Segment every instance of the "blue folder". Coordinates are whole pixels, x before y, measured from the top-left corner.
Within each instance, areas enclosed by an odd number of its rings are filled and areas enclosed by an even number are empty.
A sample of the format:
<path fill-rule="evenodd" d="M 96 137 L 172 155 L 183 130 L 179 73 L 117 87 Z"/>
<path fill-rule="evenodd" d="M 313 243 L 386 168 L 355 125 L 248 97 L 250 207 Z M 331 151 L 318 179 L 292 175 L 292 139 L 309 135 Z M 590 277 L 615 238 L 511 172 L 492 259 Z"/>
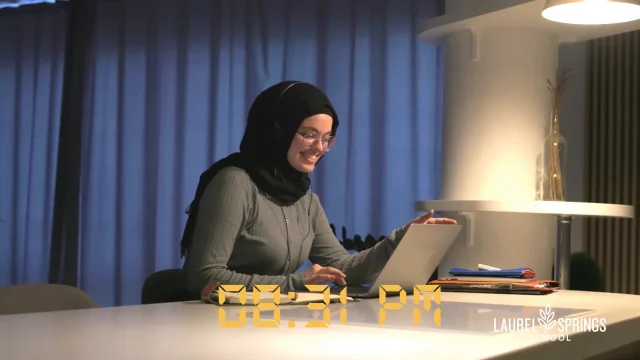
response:
<path fill-rule="evenodd" d="M 525 273 L 529 273 L 535 277 L 535 273 L 530 268 L 524 267 L 522 268 L 511 269 L 493 270 L 473 270 L 461 268 L 453 268 L 449 270 L 449 274 L 453 276 L 465 276 L 488 277 L 524 277 Z"/>

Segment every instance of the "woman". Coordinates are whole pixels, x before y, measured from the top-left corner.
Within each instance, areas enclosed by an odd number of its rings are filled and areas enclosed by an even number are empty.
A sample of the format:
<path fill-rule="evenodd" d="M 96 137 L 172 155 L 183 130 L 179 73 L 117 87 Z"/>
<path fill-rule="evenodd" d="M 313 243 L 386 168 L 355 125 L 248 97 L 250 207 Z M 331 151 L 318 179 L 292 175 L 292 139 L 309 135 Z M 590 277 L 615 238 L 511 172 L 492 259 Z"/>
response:
<path fill-rule="evenodd" d="M 392 233 L 373 248 L 351 255 L 343 248 L 334 235 L 318 198 L 310 189 L 309 174 L 332 146 L 339 123 L 338 117 L 328 98 L 317 88 L 307 83 L 290 81 L 273 85 L 258 96 L 250 109 L 246 129 L 239 151 L 217 162 L 201 175 L 195 197 L 188 211 L 189 217 L 181 244 L 188 289 L 196 295 L 210 281 L 231 285 L 245 284 L 249 289 L 258 284 L 279 285 L 284 292 L 306 289 L 303 285 L 331 282 L 341 285 L 369 283 L 381 271 L 410 223 L 456 223 L 451 219 L 432 219 L 433 210 Z M 314 265 L 302 273 L 293 273 L 309 258 Z"/>

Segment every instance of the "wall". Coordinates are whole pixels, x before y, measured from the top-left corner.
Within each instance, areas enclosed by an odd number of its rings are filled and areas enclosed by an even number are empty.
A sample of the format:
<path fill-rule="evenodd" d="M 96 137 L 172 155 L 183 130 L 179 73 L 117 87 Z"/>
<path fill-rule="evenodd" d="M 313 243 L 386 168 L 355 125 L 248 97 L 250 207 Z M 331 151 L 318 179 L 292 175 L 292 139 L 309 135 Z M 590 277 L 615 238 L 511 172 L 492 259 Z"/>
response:
<path fill-rule="evenodd" d="M 530 2 L 531 0 L 457 0 L 446 0 L 445 5 L 445 12 L 448 13 L 455 12 L 463 14 L 474 13 L 482 9 L 483 13 L 498 9 Z"/>
<path fill-rule="evenodd" d="M 567 156 L 566 193 L 567 201 L 586 201 L 585 175 L 586 176 L 585 142 L 587 78 L 587 42 L 561 44 L 559 47 L 558 72 L 565 68 L 572 69 L 573 77 L 572 81 L 566 92 L 560 111 L 560 122 L 561 132 L 567 140 L 568 147 Z M 481 6 L 477 0 L 473 3 L 469 0 L 445 0 L 445 13 L 459 12 L 464 13 L 470 13 L 479 11 L 480 7 L 485 11 L 526 3 L 532 0 L 482 0 Z M 584 218 L 576 217 L 572 227 L 572 237 L 571 246 L 572 252 L 584 251 Z"/>

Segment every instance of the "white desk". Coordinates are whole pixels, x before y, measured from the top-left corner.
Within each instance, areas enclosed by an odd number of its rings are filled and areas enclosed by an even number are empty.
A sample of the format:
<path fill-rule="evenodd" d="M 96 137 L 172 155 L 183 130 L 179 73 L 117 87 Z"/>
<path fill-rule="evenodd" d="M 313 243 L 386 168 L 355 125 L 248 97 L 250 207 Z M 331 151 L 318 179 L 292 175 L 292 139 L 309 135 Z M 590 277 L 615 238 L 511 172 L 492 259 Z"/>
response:
<path fill-rule="evenodd" d="M 416 211 L 428 211 L 432 209 L 444 212 L 504 212 L 553 215 L 557 217 L 554 276 L 554 280 L 558 280 L 561 289 L 569 289 L 569 274 L 571 250 L 570 251 L 571 224 L 574 216 L 592 216 L 607 217 L 634 218 L 634 210 L 633 206 L 609 204 L 556 201 L 540 201 L 518 202 L 454 200 L 431 200 L 415 202 Z"/>
<path fill-rule="evenodd" d="M 377 299 L 348 304 L 347 325 L 342 325 L 336 320 L 327 328 L 304 328 L 302 322 L 296 322 L 294 328 L 288 328 L 286 319 L 302 316 L 301 320 L 317 319 L 319 314 L 300 306 L 281 307 L 282 323 L 280 328 L 270 329 L 254 327 L 248 315 L 248 326 L 242 329 L 221 328 L 218 323 L 218 306 L 200 303 L 179 303 L 20 315 L 0 316 L 0 347 L 3 360 L 147 359 L 224 360 L 253 359 L 454 359 L 583 359 L 640 340 L 640 296 L 599 293 L 561 291 L 551 295 L 540 296 L 442 293 L 442 328 L 433 324 L 431 313 L 425 313 L 421 325 L 413 327 L 411 316 L 413 305 L 409 296 L 406 307 L 387 316 L 387 324 L 378 327 Z M 493 331 L 493 317 L 514 316 L 538 317 L 539 309 L 522 307 L 544 307 L 549 304 L 559 318 L 564 308 L 589 310 L 587 317 L 606 318 L 606 331 L 597 333 L 569 333 L 571 341 L 553 342 L 535 338 L 524 332 L 498 333 Z M 240 307 L 225 307 L 231 316 Z M 515 310 L 525 311 L 524 315 L 506 312 Z M 503 306 L 490 310 L 496 303 Z M 331 308 L 343 305 L 332 303 Z"/>

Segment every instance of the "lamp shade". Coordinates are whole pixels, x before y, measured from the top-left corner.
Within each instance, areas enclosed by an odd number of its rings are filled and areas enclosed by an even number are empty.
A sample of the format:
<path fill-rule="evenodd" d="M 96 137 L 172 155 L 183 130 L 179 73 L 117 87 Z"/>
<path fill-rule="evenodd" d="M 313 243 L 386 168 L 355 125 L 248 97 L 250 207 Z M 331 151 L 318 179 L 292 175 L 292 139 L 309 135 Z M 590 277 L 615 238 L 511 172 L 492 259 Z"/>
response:
<path fill-rule="evenodd" d="M 563 23 L 588 25 L 611 24 L 627 22 L 640 19 L 640 0 L 547 0 L 542 16 L 551 21 Z"/>

